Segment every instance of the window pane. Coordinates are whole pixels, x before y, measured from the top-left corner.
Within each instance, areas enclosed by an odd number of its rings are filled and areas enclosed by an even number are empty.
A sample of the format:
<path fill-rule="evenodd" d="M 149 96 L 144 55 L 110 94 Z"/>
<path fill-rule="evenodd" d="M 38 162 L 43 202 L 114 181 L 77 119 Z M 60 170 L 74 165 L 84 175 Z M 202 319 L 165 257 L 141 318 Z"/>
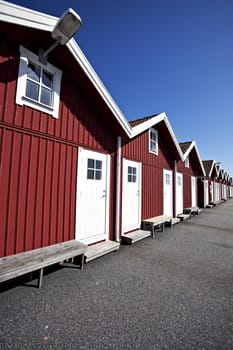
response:
<path fill-rule="evenodd" d="M 52 91 L 49 90 L 42 87 L 41 92 L 40 102 L 46 105 L 51 106 L 52 102 Z"/>
<path fill-rule="evenodd" d="M 131 169 L 134 170 L 132 172 L 135 176 L 136 174 L 136 168 L 135 167 Z"/>
<path fill-rule="evenodd" d="M 132 182 L 132 179 L 130 174 L 128 174 L 128 182 Z"/>
<path fill-rule="evenodd" d="M 179 175 L 177 179 L 178 185 L 179 186 L 181 186 L 181 177 Z"/>
<path fill-rule="evenodd" d="M 136 175 L 133 175 L 132 178 L 132 182 L 136 183 Z"/>
<path fill-rule="evenodd" d="M 153 132 L 151 132 L 150 136 L 151 140 L 156 141 L 156 134 Z"/>
<path fill-rule="evenodd" d="M 53 77 L 50 73 L 46 72 L 43 69 L 42 76 L 42 83 L 47 86 L 47 87 L 52 88 L 53 78 Z"/>
<path fill-rule="evenodd" d="M 88 163 L 87 167 L 90 169 L 94 169 L 94 159 L 88 159 Z"/>
<path fill-rule="evenodd" d="M 96 169 L 102 169 L 102 161 L 96 160 Z"/>
<path fill-rule="evenodd" d="M 95 179 L 97 180 L 101 180 L 102 176 L 102 171 L 100 170 L 96 170 L 96 174 Z"/>
<path fill-rule="evenodd" d="M 165 181 L 167 185 L 170 185 L 170 175 L 168 174 L 166 174 L 166 178 Z"/>
<path fill-rule="evenodd" d="M 41 71 L 40 67 L 34 65 L 30 63 L 29 62 L 27 76 L 31 79 L 37 82 L 39 82 L 40 76 L 40 69 Z"/>
<path fill-rule="evenodd" d="M 92 170 L 88 169 L 87 172 L 87 179 L 94 179 L 94 170 Z"/>
<path fill-rule="evenodd" d="M 151 139 L 150 146 L 150 147 L 152 151 L 156 151 L 156 143 L 152 140 Z"/>
<path fill-rule="evenodd" d="M 39 86 L 35 83 L 32 82 L 28 80 L 27 82 L 26 91 L 26 96 L 37 101 L 38 101 L 39 95 Z"/>

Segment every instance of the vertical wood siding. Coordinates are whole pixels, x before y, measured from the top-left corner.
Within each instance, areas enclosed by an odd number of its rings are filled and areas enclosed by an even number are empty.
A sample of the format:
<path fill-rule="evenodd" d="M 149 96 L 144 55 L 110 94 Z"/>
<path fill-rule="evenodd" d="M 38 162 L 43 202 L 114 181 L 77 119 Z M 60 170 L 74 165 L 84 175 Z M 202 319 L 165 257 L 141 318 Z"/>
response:
<path fill-rule="evenodd" d="M 163 122 L 155 127 L 158 131 L 158 156 L 151 153 L 149 153 L 149 134 L 148 130 L 131 140 L 125 139 L 122 144 L 122 157 L 133 160 L 138 161 L 142 163 L 142 220 L 151 217 L 161 215 L 163 214 L 163 169 L 173 170 L 174 164 L 174 160 L 177 156 L 173 150 L 171 145 L 173 144 L 168 133 L 164 127 Z"/>
<path fill-rule="evenodd" d="M 110 221 L 109 225 L 110 237 L 113 237 L 115 201 L 114 196 L 114 186 L 115 178 L 113 173 L 115 164 L 116 131 L 111 124 L 113 117 L 110 111 L 100 108 L 99 97 L 94 96 L 95 92 L 88 90 L 90 84 L 84 81 L 79 68 L 65 47 L 66 60 L 52 53 L 49 57 L 49 61 L 63 71 L 62 78 L 59 111 L 58 119 L 26 106 L 15 105 L 15 99 L 19 60 L 19 46 L 22 42 L 18 41 L 14 36 L 7 38 L 7 32 L 0 39 L 0 191 L 1 195 L 0 208 L 1 213 L 0 228 L 1 237 L 0 244 L 0 256 L 8 255 L 75 238 L 76 188 L 78 146 L 83 147 L 111 155 L 111 183 L 110 206 Z M 21 28 L 17 35 L 18 40 L 23 39 L 23 45 L 34 52 L 38 53 L 38 48 L 33 48 L 35 41 L 30 33 L 30 29 L 25 30 Z M 42 40 L 38 35 L 38 41 Z"/>
<path fill-rule="evenodd" d="M 77 163 L 77 147 L 28 134 L 24 134 L 13 130 L 4 129 L 0 128 L 1 146 L 0 180 L 1 194 L 0 209 L 1 213 L 0 228 L 1 235 L 0 254 L 2 256 L 36 248 L 68 240 L 74 238 L 75 215 L 74 211 L 76 175 L 76 167 L 73 165 Z"/>
<path fill-rule="evenodd" d="M 192 203 L 191 200 L 191 177 L 196 175 L 192 165 L 191 161 L 190 164 L 189 168 L 185 167 L 185 166 L 184 162 L 180 160 L 177 165 L 177 171 L 182 173 L 183 175 L 183 208 L 190 207 Z"/>

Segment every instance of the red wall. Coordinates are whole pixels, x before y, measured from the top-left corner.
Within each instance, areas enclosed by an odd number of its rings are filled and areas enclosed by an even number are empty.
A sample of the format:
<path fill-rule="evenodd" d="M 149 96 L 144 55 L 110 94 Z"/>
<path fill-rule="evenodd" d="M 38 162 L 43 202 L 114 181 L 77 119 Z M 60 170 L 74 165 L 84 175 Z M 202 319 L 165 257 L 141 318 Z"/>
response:
<path fill-rule="evenodd" d="M 19 44 L 23 43 L 25 47 L 37 53 L 33 46 L 37 39 L 41 40 L 42 35 L 35 37 L 36 31 L 31 35 L 32 30 L 8 26 L 0 23 L 0 30 L 4 28 L 0 40 L 0 186 L 1 194 L 0 209 L 1 213 L 0 228 L 1 237 L 0 244 L 0 256 L 3 256 L 75 238 L 75 216 L 77 163 L 78 147 L 80 146 L 106 153 L 111 154 L 111 172 L 110 219 L 110 238 L 112 238 L 114 227 L 113 213 L 115 205 L 114 191 L 115 173 L 115 151 L 117 135 L 113 116 L 103 103 L 99 96 L 91 86 L 89 81 L 85 81 L 83 73 L 65 48 L 60 49 L 64 52 L 66 65 L 63 64 L 63 56 L 53 54 L 49 55 L 49 61 L 63 71 L 61 89 L 59 115 L 58 119 L 25 106 L 15 105 L 16 82 L 18 73 L 19 57 Z M 17 41 L 13 29 L 17 30 Z"/>
<path fill-rule="evenodd" d="M 161 215 L 163 214 L 163 169 L 174 170 L 174 161 L 177 157 L 172 141 L 164 123 L 162 122 L 155 126 L 158 131 L 158 146 L 159 144 L 158 156 L 148 152 L 149 139 L 148 130 L 139 135 L 132 140 L 124 139 L 122 145 L 122 157 L 132 160 L 138 161 L 142 163 L 142 220 L 151 217 Z"/>
<path fill-rule="evenodd" d="M 183 206 L 184 208 L 192 206 L 191 205 L 191 177 L 194 176 L 195 176 L 195 170 L 191 161 L 190 160 L 190 164 L 189 168 L 186 168 L 184 162 L 180 160 L 177 164 L 177 172 L 179 172 L 183 174 Z"/>

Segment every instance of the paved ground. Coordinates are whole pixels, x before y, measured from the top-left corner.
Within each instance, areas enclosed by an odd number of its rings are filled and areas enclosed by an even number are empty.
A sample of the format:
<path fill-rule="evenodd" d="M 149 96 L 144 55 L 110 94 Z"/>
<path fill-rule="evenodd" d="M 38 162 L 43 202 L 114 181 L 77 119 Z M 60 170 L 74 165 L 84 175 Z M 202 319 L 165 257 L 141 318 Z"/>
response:
<path fill-rule="evenodd" d="M 124 246 L 117 252 L 87 264 L 82 271 L 69 268 L 55 270 L 45 276 L 42 290 L 33 287 L 32 282 L 25 285 L 21 283 L 6 285 L 0 296 L 0 349 L 30 350 L 35 349 L 102 349 L 169 349 L 173 350 L 192 349 L 233 349 L 233 199 L 215 208 L 204 210 L 202 214 L 176 226 L 171 231 L 168 227 L 164 233 L 159 233 L 155 239 L 149 238 L 137 243 L 132 247 Z"/>

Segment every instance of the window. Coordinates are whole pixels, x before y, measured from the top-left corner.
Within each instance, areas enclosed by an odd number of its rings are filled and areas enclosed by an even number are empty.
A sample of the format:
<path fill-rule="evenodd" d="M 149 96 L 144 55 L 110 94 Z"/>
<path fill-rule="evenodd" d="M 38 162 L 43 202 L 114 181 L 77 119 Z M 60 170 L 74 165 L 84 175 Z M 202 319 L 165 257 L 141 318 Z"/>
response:
<path fill-rule="evenodd" d="M 150 129 L 149 132 L 149 152 L 158 155 L 158 134 L 157 130 L 153 129 Z"/>
<path fill-rule="evenodd" d="M 133 167 L 129 166 L 128 169 L 128 182 L 135 183 L 136 183 L 137 176 L 136 171 L 136 167 Z"/>
<path fill-rule="evenodd" d="M 58 118 L 59 103 L 60 95 L 60 85 L 62 72 L 51 64 L 44 65 L 38 61 L 38 56 L 20 45 L 20 58 L 19 71 L 16 95 L 16 103 L 20 105 L 26 105 L 51 115 L 56 118 Z"/>
<path fill-rule="evenodd" d="M 171 175 L 167 174 L 165 176 L 165 183 L 166 185 L 170 185 L 170 176 Z"/>
<path fill-rule="evenodd" d="M 88 158 L 87 161 L 87 179 L 96 180 L 101 180 L 102 178 L 102 161 Z"/>
<path fill-rule="evenodd" d="M 181 176 L 178 176 L 177 179 L 177 184 L 180 188 L 181 184 Z"/>
<path fill-rule="evenodd" d="M 185 160 L 185 167 L 189 168 L 189 156 L 187 156 Z"/>

